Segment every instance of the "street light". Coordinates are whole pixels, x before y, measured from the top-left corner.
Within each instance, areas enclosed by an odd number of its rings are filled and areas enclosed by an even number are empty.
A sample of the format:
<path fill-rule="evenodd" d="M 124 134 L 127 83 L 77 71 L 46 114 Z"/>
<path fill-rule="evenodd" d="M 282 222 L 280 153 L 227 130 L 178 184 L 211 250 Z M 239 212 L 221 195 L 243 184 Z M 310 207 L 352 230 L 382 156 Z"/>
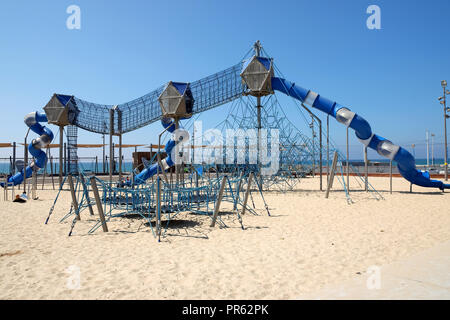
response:
<path fill-rule="evenodd" d="M 450 116 L 446 114 L 448 112 L 450 108 L 447 108 L 446 101 L 446 95 L 450 93 L 447 89 L 446 91 L 447 84 L 447 80 L 441 80 L 441 85 L 443 89 L 443 96 L 442 96 L 438 98 L 440 102 L 443 106 L 444 114 L 444 128 L 445 148 L 445 157 L 444 161 L 445 169 L 445 180 L 448 181 L 448 162 L 447 164 L 448 159 L 447 138 L 447 129 L 446 124 L 447 118 L 450 118 Z"/>

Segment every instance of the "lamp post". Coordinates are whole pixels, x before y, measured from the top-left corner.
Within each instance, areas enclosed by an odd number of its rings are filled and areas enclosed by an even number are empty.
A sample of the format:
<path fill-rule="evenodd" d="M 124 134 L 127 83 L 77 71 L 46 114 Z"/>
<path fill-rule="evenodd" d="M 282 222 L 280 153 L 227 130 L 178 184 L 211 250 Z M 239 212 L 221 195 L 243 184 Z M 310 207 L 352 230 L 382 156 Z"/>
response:
<path fill-rule="evenodd" d="M 450 118 L 450 116 L 446 113 L 450 111 L 450 108 L 447 108 L 446 101 L 446 95 L 450 93 L 447 89 L 446 91 L 447 84 L 447 80 L 441 80 L 441 85 L 443 89 L 443 96 L 439 97 L 438 99 L 443 106 L 444 114 L 444 128 L 445 148 L 445 152 L 444 156 L 445 156 L 444 160 L 445 170 L 445 180 L 448 181 L 448 158 L 447 139 L 447 131 L 446 122 L 447 118 Z"/>

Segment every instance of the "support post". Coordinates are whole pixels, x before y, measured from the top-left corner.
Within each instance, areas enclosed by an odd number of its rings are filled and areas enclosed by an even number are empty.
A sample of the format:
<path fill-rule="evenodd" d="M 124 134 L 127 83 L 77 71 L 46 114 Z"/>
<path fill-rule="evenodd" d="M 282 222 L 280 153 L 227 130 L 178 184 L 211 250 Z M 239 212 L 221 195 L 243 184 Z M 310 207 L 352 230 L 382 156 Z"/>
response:
<path fill-rule="evenodd" d="M 76 214 L 76 218 L 77 220 L 81 220 L 79 211 L 79 207 L 78 202 L 76 196 L 73 180 L 72 174 L 69 174 L 68 177 L 69 186 L 71 194 L 72 200 L 73 209 L 75 214 Z"/>
<path fill-rule="evenodd" d="M 212 220 L 210 227 L 214 227 L 216 222 L 217 218 L 219 212 L 225 186 L 226 182 L 227 176 L 223 176 L 219 192 L 218 197 L 217 197 L 214 209 Z"/>
<path fill-rule="evenodd" d="M 335 150 L 333 160 L 332 167 L 329 179 L 325 196 L 325 198 L 327 198 L 329 197 L 329 193 L 332 186 L 336 170 L 337 162 L 338 158 L 338 154 Z"/>
<path fill-rule="evenodd" d="M 347 127 L 346 130 L 346 153 L 347 161 L 346 165 L 347 181 L 347 188 L 348 192 L 350 192 L 349 179 L 349 144 L 349 127 Z"/>
<path fill-rule="evenodd" d="M 319 165 L 320 183 L 320 191 L 323 191 L 323 183 L 322 179 L 323 169 L 323 161 L 322 148 L 323 150 L 322 141 L 322 123 L 319 119 L 319 135 L 320 133 L 319 140 L 319 145 L 320 149 L 319 154 Z"/>
<path fill-rule="evenodd" d="M 118 122 L 118 126 L 119 144 L 119 181 L 123 180 L 122 179 L 122 114 L 120 110 L 121 109 L 117 109 Z"/>
<path fill-rule="evenodd" d="M 98 189 L 96 181 L 94 176 L 90 178 L 91 185 L 94 195 L 98 212 L 102 225 L 103 232 L 108 232 L 108 229 L 103 210 L 102 203 L 100 198 Z"/>
<path fill-rule="evenodd" d="M 329 150 L 329 114 L 327 114 L 327 148 L 326 146 L 327 154 L 327 184 L 328 184 L 330 172 L 330 167 Z"/>
<path fill-rule="evenodd" d="M 390 160 L 390 194 L 392 194 L 392 171 L 393 173 L 392 164 L 392 160 Z"/>
<path fill-rule="evenodd" d="M 109 128 L 109 153 L 109 180 L 112 184 L 113 167 L 114 156 L 113 151 L 113 145 L 114 125 L 114 109 L 110 109 L 109 112 L 109 123 L 110 121 Z"/>
<path fill-rule="evenodd" d="M 63 155 L 63 144 L 64 128 L 65 127 L 61 126 L 59 128 L 59 183 L 60 187 L 62 185 L 63 177 L 63 166 L 64 162 Z"/>
<path fill-rule="evenodd" d="M 244 215 L 246 211 L 246 207 L 248 199 L 250 192 L 252 180 L 253 174 L 253 172 L 250 172 L 249 176 L 248 181 L 247 189 L 244 197 L 244 201 L 242 210 L 241 215 Z"/>
<path fill-rule="evenodd" d="M 90 199 L 88 187 L 87 185 L 84 177 L 83 174 L 80 174 L 79 177 L 83 187 L 84 192 L 86 197 L 86 201 L 88 205 L 89 211 L 91 216 L 95 215 L 94 214 L 91 203 L 91 199 Z"/>
<path fill-rule="evenodd" d="M 158 173 L 157 180 L 157 196 L 156 221 L 156 225 L 158 240 L 158 242 L 160 242 L 161 228 L 161 179 Z"/>
<path fill-rule="evenodd" d="M 365 181 L 365 190 L 367 193 L 368 189 L 368 159 L 367 150 L 367 146 L 365 146 L 364 149 L 364 163 Z M 392 164 L 391 165 L 392 167 Z"/>

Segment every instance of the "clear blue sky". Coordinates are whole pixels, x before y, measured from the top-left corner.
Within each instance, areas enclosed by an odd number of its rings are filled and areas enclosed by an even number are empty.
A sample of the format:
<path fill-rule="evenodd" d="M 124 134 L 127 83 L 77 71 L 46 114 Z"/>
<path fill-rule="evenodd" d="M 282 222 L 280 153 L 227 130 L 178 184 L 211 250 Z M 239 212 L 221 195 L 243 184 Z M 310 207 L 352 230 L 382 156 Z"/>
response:
<path fill-rule="evenodd" d="M 436 157 L 442 157 L 443 127 L 443 112 L 436 98 L 442 94 L 440 80 L 447 79 L 450 83 L 450 0 L 409 1 L 351 0 L 344 1 L 320 0 L 264 1 L 220 0 L 148 1 L 49 0 L 31 1 L 8 0 L 0 3 L 0 108 L 2 112 L 0 142 L 21 141 L 27 130 L 22 118 L 29 112 L 41 109 L 55 92 L 75 95 L 83 99 L 99 103 L 114 104 L 125 102 L 151 91 L 168 81 L 193 81 L 237 63 L 256 40 L 260 39 L 267 52 L 273 56 L 278 67 L 288 79 L 349 107 L 367 119 L 375 132 L 410 149 L 411 143 L 417 143 L 417 157 L 425 157 L 425 131 L 429 129 L 436 134 Z M 124 136 L 124 143 L 154 143 L 161 125 L 155 124 Z M 81 9 L 81 30 L 66 29 L 66 7 L 76 3 Z M 366 29 L 366 7 L 376 3 L 381 9 L 381 30 Z M 280 97 L 293 120 L 301 127 L 303 122 L 291 101 Z M 338 145 L 344 146 L 345 130 L 341 125 L 332 123 L 333 135 Z M 101 143 L 100 135 L 82 132 L 79 143 Z M 216 111 L 207 113 L 202 119 L 215 125 L 224 114 Z M 360 158 L 362 148 L 352 133 L 352 158 Z M 0 150 L 2 156 L 8 150 Z"/>

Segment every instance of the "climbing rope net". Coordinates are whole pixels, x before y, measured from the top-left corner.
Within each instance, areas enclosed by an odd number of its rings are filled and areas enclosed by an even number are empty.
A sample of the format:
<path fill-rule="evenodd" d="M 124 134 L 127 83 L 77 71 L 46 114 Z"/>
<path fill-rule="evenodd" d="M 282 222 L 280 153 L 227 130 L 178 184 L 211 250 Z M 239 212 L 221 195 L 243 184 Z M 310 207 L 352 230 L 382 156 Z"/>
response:
<path fill-rule="evenodd" d="M 244 89 L 240 75 L 242 64 L 241 62 L 229 68 L 189 84 L 194 98 L 193 114 L 199 113 L 234 100 L 243 95 Z M 117 105 L 117 109 L 121 111 L 121 125 L 119 125 L 119 118 L 115 116 L 114 123 L 114 132 L 126 133 L 148 125 L 160 119 L 162 115 L 158 98 L 166 86 L 162 86 L 157 89 L 141 97 L 126 103 Z M 93 103 L 74 97 L 79 112 L 74 124 L 81 128 L 91 132 L 103 134 L 108 134 L 110 130 L 109 117 L 109 110 L 115 106 Z"/>

